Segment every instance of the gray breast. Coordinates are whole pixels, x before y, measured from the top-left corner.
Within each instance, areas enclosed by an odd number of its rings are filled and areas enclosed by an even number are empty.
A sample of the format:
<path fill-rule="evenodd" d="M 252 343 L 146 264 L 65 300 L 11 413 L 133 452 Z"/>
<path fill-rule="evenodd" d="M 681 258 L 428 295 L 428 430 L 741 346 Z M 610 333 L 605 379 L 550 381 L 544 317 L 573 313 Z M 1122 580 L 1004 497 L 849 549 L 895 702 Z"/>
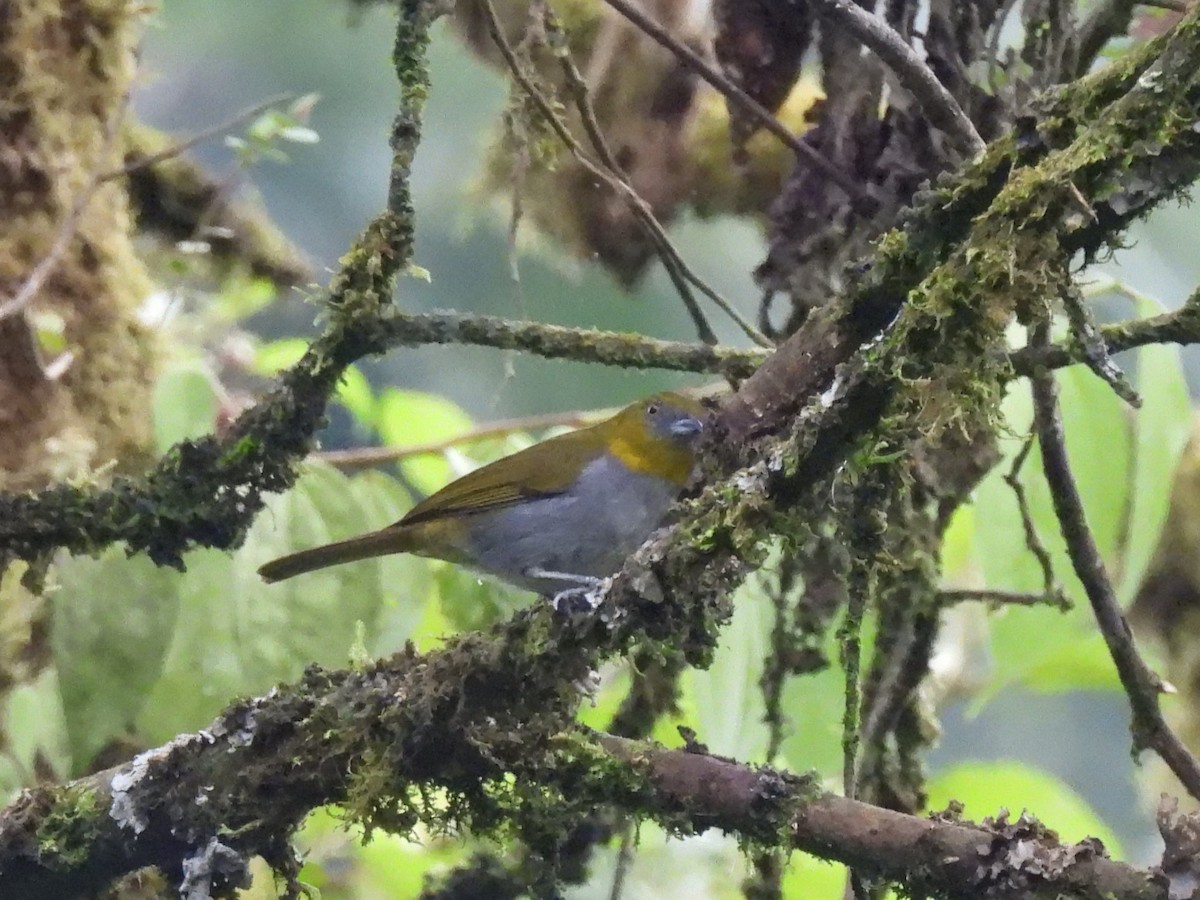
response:
<path fill-rule="evenodd" d="M 680 491 L 674 484 L 632 471 L 606 455 L 588 465 L 570 490 L 557 496 L 531 501 L 488 514 L 494 527 L 473 529 L 472 550 L 480 568 L 544 595 L 577 585 L 573 582 L 524 576 L 514 578 L 512 573 L 539 570 L 600 578 L 613 573 L 656 527 Z"/>

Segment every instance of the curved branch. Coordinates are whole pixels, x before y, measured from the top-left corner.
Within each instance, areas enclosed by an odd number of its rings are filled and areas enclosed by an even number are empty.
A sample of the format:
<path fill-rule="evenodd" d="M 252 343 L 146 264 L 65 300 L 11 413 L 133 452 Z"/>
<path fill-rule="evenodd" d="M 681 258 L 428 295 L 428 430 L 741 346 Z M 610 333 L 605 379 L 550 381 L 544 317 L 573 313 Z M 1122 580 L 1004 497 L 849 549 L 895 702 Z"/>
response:
<path fill-rule="evenodd" d="M 775 136 L 800 157 L 833 182 L 854 202 L 866 204 L 874 203 L 864 187 L 813 147 L 801 140 L 759 103 L 684 43 L 678 40 L 637 5 L 629 0 L 604 0 L 614 9 L 645 34 L 675 55 L 678 60 L 702 78 L 730 102 L 738 107 L 752 120 Z"/>
<path fill-rule="evenodd" d="M 1067 454 L 1063 425 L 1058 406 L 1058 387 L 1053 375 L 1043 370 L 1032 377 L 1036 431 L 1042 451 L 1044 473 L 1072 565 L 1092 605 L 1095 618 L 1132 708 L 1135 750 L 1154 749 L 1193 798 L 1200 799 L 1200 763 L 1168 725 L 1161 712 L 1158 697 L 1165 687 L 1139 653 L 1090 529 Z M 1034 326 L 1032 340 L 1034 346 L 1045 343 L 1049 324 L 1041 322 Z"/>
<path fill-rule="evenodd" d="M 816 5 L 821 16 L 834 20 L 884 61 L 919 104 L 932 123 L 950 137 L 960 149 L 975 158 L 983 152 L 985 144 L 969 118 L 955 99 L 929 68 L 903 39 L 881 19 L 859 6 L 846 0 L 817 0 Z"/>

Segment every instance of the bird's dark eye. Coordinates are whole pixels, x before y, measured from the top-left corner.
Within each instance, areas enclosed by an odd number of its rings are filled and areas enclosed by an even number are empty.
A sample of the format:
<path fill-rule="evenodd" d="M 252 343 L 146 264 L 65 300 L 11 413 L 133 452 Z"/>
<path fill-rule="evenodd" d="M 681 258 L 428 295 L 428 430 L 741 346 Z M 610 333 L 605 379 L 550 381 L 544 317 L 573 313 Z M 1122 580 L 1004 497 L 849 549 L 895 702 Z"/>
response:
<path fill-rule="evenodd" d="M 659 412 L 659 408 L 657 404 L 652 403 L 647 406 L 646 411 L 648 415 L 655 415 Z"/>

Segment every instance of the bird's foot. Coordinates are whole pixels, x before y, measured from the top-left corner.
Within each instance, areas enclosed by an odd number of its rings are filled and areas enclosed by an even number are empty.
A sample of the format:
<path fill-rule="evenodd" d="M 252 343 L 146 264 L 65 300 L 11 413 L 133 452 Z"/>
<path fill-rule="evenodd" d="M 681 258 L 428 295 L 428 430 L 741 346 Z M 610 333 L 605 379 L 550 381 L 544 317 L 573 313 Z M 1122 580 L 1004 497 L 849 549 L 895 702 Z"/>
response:
<path fill-rule="evenodd" d="M 594 709 L 597 705 L 597 697 L 601 684 L 601 678 L 599 670 L 595 669 L 591 669 L 587 674 L 574 682 L 574 685 L 579 692 L 581 696 L 587 699 Z"/>
<path fill-rule="evenodd" d="M 553 595 L 551 602 L 556 612 L 560 614 L 567 615 L 578 613 L 589 613 L 595 610 L 599 604 L 599 598 L 595 593 L 600 584 L 568 588 L 560 591 Z"/>
<path fill-rule="evenodd" d="M 602 585 L 604 580 L 596 577 L 548 570 L 532 567 L 523 572 L 528 577 L 569 582 L 576 585 L 556 592 L 551 599 L 555 611 L 561 614 L 569 614 L 583 612 L 590 612 L 598 606 L 599 598 L 595 594 Z"/>

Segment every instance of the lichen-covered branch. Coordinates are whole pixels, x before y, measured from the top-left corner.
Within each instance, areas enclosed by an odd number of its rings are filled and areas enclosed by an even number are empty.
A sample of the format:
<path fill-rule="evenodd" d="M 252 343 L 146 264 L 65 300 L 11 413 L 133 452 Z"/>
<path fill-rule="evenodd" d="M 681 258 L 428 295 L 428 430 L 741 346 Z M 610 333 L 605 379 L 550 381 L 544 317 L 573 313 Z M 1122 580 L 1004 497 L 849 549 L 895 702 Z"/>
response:
<path fill-rule="evenodd" d="M 107 490 L 62 484 L 37 494 L 0 494 L 0 571 L 15 560 L 38 561 L 59 548 L 85 554 L 122 541 L 130 553 L 145 553 L 158 564 L 182 567 L 183 553 L 196 547 L 232 548 L 238 545 L 255 514 L 262 508 L 262 493 L 284 490 L 295 481 L 297 467 L 324 419 L 325 405 L 347 365 L 365 355 L 382 352 L 388 346 L 381 325 L 390 306 L 396 277 L 411 261 L 413 215 L 408 195 L 408 173 L 419 139 L 419 115 L 428 87 L 423 55 L 429 25 L 441 7 L 414 1 L 403 5 L 395 59 L 402 83 L 401 111 L 391 136 L 394 156 L 387 210 L 370 223 L 346 256 L 328 291 L 329 322 L 322 335 L 265 399 L 241 416 L 223 438 L 212 436 L 175 446 L 144 478 L 118 477 Z"/>
<path fill-rule="evenodd" d="M 93 890 L 116 875 L 149 864 L 174 872 L 186 863 L 215 889 L 236 880 L 250 854 L 277 855 L 277 834 L 289 832 L 313 805 L 342 802 L 368 825 L 406 830 L 418 818 L 436 817 L 443 826 L 489 829 L 489 817 L 503 807 L 527 816 L 558 816 L 562 825 L 600 802 L 657 821 L 678 834 L 718 828 L 748 841 L 806 850 L 919 890 L 952 897 L 1104 896 L 1142 900 L 1166 898 L 1166 885 L 1146 871 L 1107 859 L 1097 844 L 1063 845 L 1032 818 L 975 825 L 946 818 L 926 820 L 828 794 L 804 777 L 565 726 L 557 731 L 571 688 L 558 697 L 508 695 L 517 657 L 493 657 L 492 671 L 456 669 L 472 638 L 462 638 L 457 645 L 424 657 L 403 654 L 361 672 L 310 670 L 299 684 L 280 687 L 272 695 L 232 706 L 208 729 L 143 754 L 128 766 L 60 787 L 31 790 L 0 814 L 0 893 L 29 900 L 47 900 Z M 448 804 L 425 803 L 414 782 L 444 786 Z M 484 675 L 502 675 L 506 680 L 492 689 Z M 538 716 L 533 709 L 547 699 L 552 703 Z"/>
<path fill-rule="evenodd" d="M 1189 344 L 1200 342 L 1200 291 L 1196 291 L 1178 310 L 1146 318 L 1102 326 L 1098 333 L 1109 351 L 1113 353 L 1149 345 L 1166 343 Z M 1038 368 L 1053 369 L 1084 362 L 1085 350 L 1073 341 L 1068 343 L 1043 347 L 1028 346 L 1009 354 L 1008 360 L 1015 374 L 1023 376 L 1032 375 Z"/>
<path fill-rule="evenodd" d="M 732 378 L 745 378 L 769 355 L 765 350 L 745 350 L 702 344 L 657 340 L 640 335 L 556 326 L 538 322 L 523 322 L 489 316 L 446 313 L 412 314 L 396 313 L 380 325 L 389 346 L 414 346 L 428 344 L 465 344 L 520 351 L 543 357 L 605 364 L 629 368 L 650 368 L 718 374 Z"/>
<path fill-rule="evenodd" d="M 607 585 L 592 613 L 562 618 L 540 604 L 487 632 L 462 635 L 424 658 L 409 651 L 358 672 L 310 671 L 303 682 L 231 708 L 211 730 L 143 757 L 117 778 L 35 791 L 6 813 L 0 831 L 0 891 L 26 897 L 61 896 L 87 876 L 104 877 L 148 861 L 222 859 L 236 876 L 236 859 L 257 851 L 274 861 L 291 830 L 312 807 L 335 801 L 364 823 L 405 833 L 418 822 L 488 831 L 503 826 L 537 850 L 538 835 L 560 834 L 602 803 L 616 803 L 679 829 L 719 824 L 756 841 L 788 847 L 808 833 L 807 847 L 832 857 L 832 839 L 814 827 L 814 807 L 798 805 L 803 785 L 756 772 L 750 782 L 726 769 L 698 771 L 731 779 L 699 780 L 687 757 L 635 753 L 632 762 L 597 755 L 593 741 L 573 728 L 577 682 L 598 661 L 628 652 L 635 642 L 658 643 L 694 666 L 707 663 L 729 610 L 729 592 L 762 557 L 766 538 L 810 519 L 843 469 L 850 500 L 832 511 L 849 536 L 870 525 L 868 504 L 855 503 L 854 484 L 888 485 L 888 470 L 924 435 L 987 429 L 1011 372 L 1003 355 L 1005 329 L 1031 299 L 1052 296 L 1064 259 L 1101 250 L 1133 219 L 1181 190 L 1200 170 L 1200 16 L 1198 9 L 1172 34 L 1045 101 L 1020 134 L 996 141 L 975 165 L 922 195 L 900 229 L 882 238 L 873 264 L 761 365 L 714 416 L 720 440 L 705 457 L 705 487 L 683 505 L 676 524 L 655 534 Z M 239 421 L 230 438 L 181 444 L 144 482 L 125 481 L 109 492 L 62 488 L 33 497 L 0 497 L 0 552 L 27 559 L 59 546 L 85 551 L 118 539 L 167 563 L 195 544 L 230 547 L 258 508 L 261 491 L 286 488 L 345 364 L 396 343 L 389 302 L 393 277 L 407 260 L 413 229 L 404 176 L 416 138 L 413 116 L 425 82 L 406 77 L 389 208 L 359 239 L 330 289 L 330 322 L 324 334 L 269 398 Z M 419 72 L 425 7 L 403 6 L 397 67 Z M 880 850 L 860 866 L 899 879 L 912 859 Z M 1087 849 L 1051 857 L 1054 871 L 1094 872 Z M 974 855 L 941 865 L 974 890 L 980 883 Z M 738 807 L 724 787 L 748 784 L 762 803 Z M 1096 211 L 1096 219 L 1079 219 L 1072 184 Z M 918 836 L 919 819 L 888 820 L 897 833 Z M 1156 896 L 1141 873 L 1134 873 L 1130 896 Z M 690 784 L 698 806 L 683 806 L 672 785 Z M 679 762 L 682 783 L 657 762 Z M 861 558 L 873 575 L 887 560 Z M 1052 890 L 1074 889 L 1069 873 Z"/>

